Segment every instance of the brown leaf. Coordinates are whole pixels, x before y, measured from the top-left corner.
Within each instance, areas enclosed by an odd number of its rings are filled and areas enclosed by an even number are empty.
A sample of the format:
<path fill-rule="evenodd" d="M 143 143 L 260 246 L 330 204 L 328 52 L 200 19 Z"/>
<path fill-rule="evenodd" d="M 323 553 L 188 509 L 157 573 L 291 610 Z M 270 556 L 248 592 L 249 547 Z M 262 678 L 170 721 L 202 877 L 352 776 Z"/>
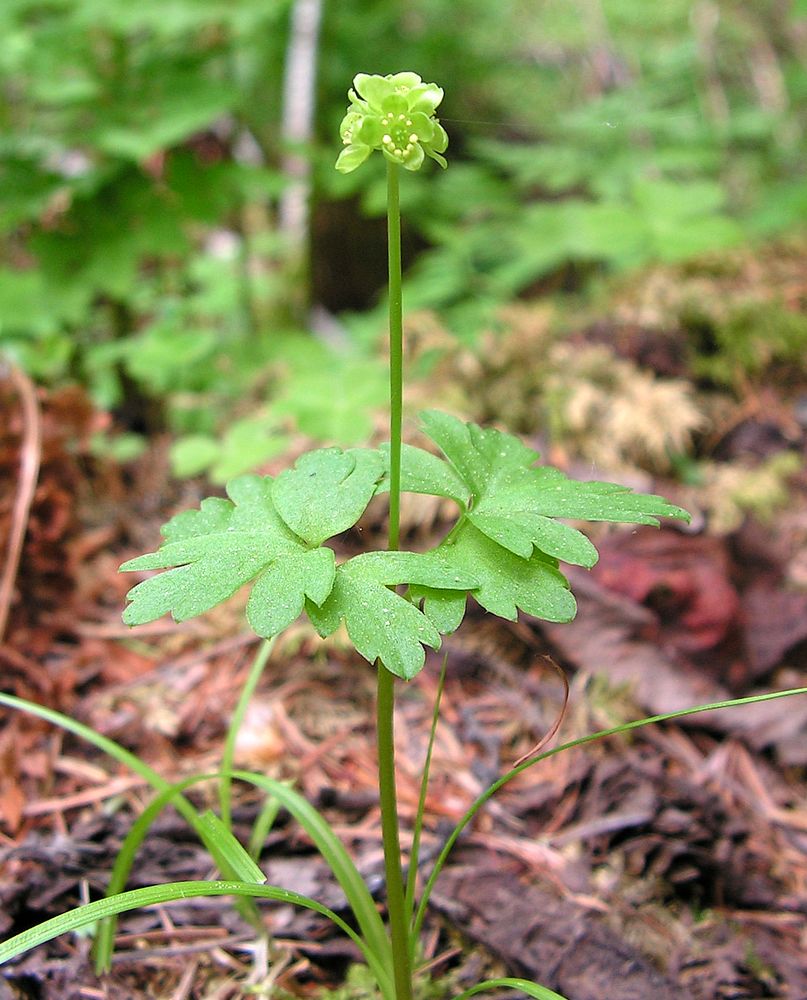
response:
<path fill-rule="evenodd" d="M 578 600 L 579 611 L 575 620 L 567 624 L 542 623 L 541 628 L 566 660 L 589 673 L 605 675 L 613 686 L 628 684 L 640 705 L 652 715 L 729 697 L 725 689 L 660 638 L 658 617 L 653 611 L 605 588 L 583 571 L 572 569 L 567 572 Z"/>
<path fill-rule="evenodd" d="M 610 534 L 600 546 L 600 561 L 592 572 L 593 577 L 605 588 L 656 610 L 663 638 L 678 649 L 692 652 L 711 649 L 723 641 L 737 622 L 739 598 L 730 578 L 730 563 L 723 541 L 705 536 L 688 536 L 676 531 L 646 529 L 629 533 L 617 532 Z"/>
<path fill-rule="evenodd" d="M 512 970 L 577 1000 L 649 1000 L 687 1000 L 689 995 L 658 970 L 634 947 L 621 939 L 606 926 L 601 915 L 535 884 L 526 884 L 515 873 L 503 871 L 500 860 L 491 855 L 476 854 L 472 863 L 443 871 L 432 898 L 433 905 L 458 921 L 471 938 L 480 942 L 502 959 Z"/>
<path fill-rule="evenodd" d="M 742 618 L 745 637 L 745 644 L 752 676 L 761 677 L 780 664 L 788 652 L 800 643 L 807 641 L 807 593 L 786 591 L 765 586 L 750 588 L 742 597 Z"/>
<path fill-rule="evenodd" d="M 11 834 L 15 834 L 19 829 L 21 824 L 25 802 L 25 795 L 19 784 L 10 777 L 4 777 L 0 782 L 0 821 L 8 830 Z"/>

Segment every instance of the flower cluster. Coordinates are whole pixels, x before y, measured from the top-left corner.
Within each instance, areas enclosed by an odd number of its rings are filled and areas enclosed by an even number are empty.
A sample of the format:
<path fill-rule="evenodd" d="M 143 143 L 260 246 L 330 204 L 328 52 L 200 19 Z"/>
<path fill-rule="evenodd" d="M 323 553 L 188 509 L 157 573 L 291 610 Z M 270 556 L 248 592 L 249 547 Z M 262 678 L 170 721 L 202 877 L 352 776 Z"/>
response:
<path fill-rule="evenodd" d="M 340 134 L 345 147 L 337 160 L 336 169 L 343 173 L 351 172 L 367 159 L 373 150 L 380 150 L 391 161 L 413 171 L 419 169 L 427 155 L 444 167 L 448 166 L 442 154 L 448 146 L 448 136 L 434 114 L 443 97 L 443 90 L 434 83 L 424 83 L 416 73 L 402 72 L 386 76 L 358 74 L 349 93 L 350 105 L 340 127 Z"/>

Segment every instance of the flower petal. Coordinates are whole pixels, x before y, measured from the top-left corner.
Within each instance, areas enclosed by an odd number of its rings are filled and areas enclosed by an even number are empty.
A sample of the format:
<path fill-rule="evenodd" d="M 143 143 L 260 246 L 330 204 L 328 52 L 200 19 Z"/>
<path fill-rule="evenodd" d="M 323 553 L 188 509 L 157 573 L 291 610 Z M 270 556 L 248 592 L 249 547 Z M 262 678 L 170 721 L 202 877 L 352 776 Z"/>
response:
<path fill-rule="evenodd" d="M 432 115 L 443 99 L 444 93 L 443 89 L 434 84 L 422 84 L 414 89 L 407 95 L 409 103 L 409 108 L 410 114 L 413 112 L 422 112 L 428 115 Z"/>
<path fill-rule="evenodd" d="M 356 111 L 362 113 L 369 113 L 369 107 L 366 101 L 359 97 L 355 90 L 351 88 L 348 92 L 348 98 L 350 103 L 348 111 Z"/>
<path fill-rule="evenodd" d="M 385 130 L 377 116 L 371 115 L 362 118 L 361 122 L 355 130 L 353 134 L 358 143 L 362 143 L 374 148 L 380 147 Z"/>
<path fill-rule="evenodd" d="M 417 73 L 402 72 L 385 76 L 360 73 L 354 77 L 353 86 L 348 92 L 349 108 L 339 128 L 344 148 L 336 163 L 336 169 L 343 173 L 351 172 L 367 159 L 373 149 L 380 150 L 387 159 L 412 171 L 419 169 L 427 155 L 445 167 L 447 163 L 442 155 L 448 144 L 448 136 L 433 113 L 443 98 L 443 90 L 434 83 L 425 83 Z"/>
<path fill-rule="evenodd" d="M 408 91 L 422 85 L 422 79 L 418 74 L 411 72 L 401 72 L 389 75 L 387 78 L 395 90 L 404 89 Z"/>
<path fill-rule="evenodd" d="M 381 112 L 384 99 L 395 92 L 388 78 L 379 75 L 357 74 L 353 81 L 356 92 L 365 99 L 371 110 L 377 113 Z"/>
<path fill-rule="evenodd" d="M 418 143 L 414 143 L 411 147 L 410 151 L 404 155 L 402 162 L 405 169 L 412 171 L 418 170 L 424 161 L 424 154 L 423 147 Z"/>
<path fill-rule="evenodd" d="M 441 154 L 436 152 L 427 145 L 424 149 L 427 155 L 434 160 L 444 169 L 446 169 L 448 165 L 447 160 Z"/>
<path fill-rule="evenodd" d="M 434 120 L 429 118 L 427 115 L 421 112 L 410 113 L 409 119 L 412 124 L 408 127 L 417 137 L 421 142 L 429 142 L 433 140 L 434 136 Z"/>
<path fill-rule="evenodd" d="M 362 144 L 353 143 L 343 149 L 338 158 L 335 165 L 335 169 L 342 173 L 350 173 L 363 163 L 368 157 L 372 150 L 370 146 Z"/>
<path fill-rule="evenodd" d="M 341 122 L 339 131 L 341 139 L 350 141 L 356 126 L 362 120 L 362 115 L 350 109 Z"/>
<path fill-rule="evenodd" d="M 436 119 L 433 123 L 434 132 L 430 144 L 433 149 L 439 153 L 443 153 L 447 149 L 449 140 L 446 131 Z"/>
<path fill-rule="evenodd" d="M 408 102 L 404 95 L 397 93 L 391 93 L 384 98 L 382 102 L 383 111 L 388 114 L 406 114 L 408 110 Z"/>

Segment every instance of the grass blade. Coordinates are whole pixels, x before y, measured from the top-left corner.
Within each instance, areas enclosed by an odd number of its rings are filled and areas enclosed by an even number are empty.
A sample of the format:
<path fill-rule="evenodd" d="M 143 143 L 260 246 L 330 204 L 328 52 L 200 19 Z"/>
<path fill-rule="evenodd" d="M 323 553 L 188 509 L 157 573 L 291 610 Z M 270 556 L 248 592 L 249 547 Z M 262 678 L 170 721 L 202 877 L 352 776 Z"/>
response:
<path fill-rule="evenodd" d="M 410 924 L 413 918 L 420 845 L 430 773 L 431 762 L 435 741 L 440 709 L 447 671 L 447 654 L 443 659 L 439 677 L 422 777 L 418 804 L 413 831 L 413 837 L 406 883 L 405 902 L 407 917 Z M 417 942 L 416 936 L 410 935 L 410 956 L 413 961 Z"/>
<path fill-rule="evenodd" d="M 25 952 L 64 934 L 120 913 L 141 907 L 161 904 L 181 899 L 229 895 L 267 899 L 304 907 L 327 917 L 359 947 L 371 965 L 376 966 L 376 961 L 363 940 L 341 917 L 319 902 L 295 892 L 276 887 L 236 881 L 187 881 L 135 889 L 86 904 L 42 923 L 11 938 L 0 944 L 0 965 Z"/>
<path fill-rule="evenodd" d="M 246 681 L 241 691 L 228 728 L 222 753 L 221 768 L 222 776 L 220 780 L 219 799 L 221 822 L 231 830 L 231 779 L 230 774 L 233 768 L 236 742 L 238 734 L 243 723 L 246 711 L 274 646 L 275 638 L 264 641 L 254 659 Z"/>
<path fill-rule="evenodd" d="M 318 811 L 301 795 L 286 784 L 255 773 L 236 770 L 231 773 L 233 777 L 255 785 L 273 796 L 296 819 L 311 838 L 320 854 L 330 867 L 348 900 L 367 944 L 387 968 L 391 968 L 391 946 L 382 920 L 366 885 L 344 846 Z"/>
<path fill-rule="evenodd" d="M 250 836 L 248 847 L 248 853 L 257 862 L 266 839 L 276 820 L 280 810 L 280 803 L 274 798 L 269 796 L 255 820 Z"/>
<path fill-rule="evenodd" d="M 114 741 L 96 732 L 91 728 L 61 713 L 22 698 L 0 692 L 0 704 L 34 715 L 82 738 L 107 754 L 142 777 L 158 791 L 164 791 L 172 785 L 135 755 Z M 190 808 L 198 820 L 198 813 L 186 800 L 185 805 Z"/>
<path fill-rule="evenodd" d="M 465 1000 L 476 994 L 493 989 L 508 988 L 525 993 L 536 1000 L 567 1000 L 563 996 L 545 987 L 531 981 L 518 978 L 505 977 L 482 982 L 464 991 L 455 998 L 455 1000 Z"/>
<path fill-rule="evenodd" d="M 507 772 L 483 792 L 468 809 L 454 829 L 437 859 L 425 887 L 419 903 L 413 928 L 413 935 L 419 936 L 432 890 L 450 852 L 463 831 L 486 802 L 502 787 L 529 767 L 565 751 L 612 736 L 621 734 L 650 725 L 701 713 L 779 699 L 807 693 L 807 687 L 802 687 L 706 704 L 640 719 L 575 739 L 530 758 Z"/>
<path fill-rule="evenodd" d="M 205 843 L 208 849 L 212 853 L 214 849 L 220 853 L 237 880 L 259 884 L 263 884 L 267 881 L 266 877 L 253 859 L 229 829 L 216 814 L 208 810 L 200 817 L 206 830 Z"/>
<path fill-rule="evenodd" d="M 390 947 L 383 923 L 365 883 L 344 847 L 323 818 L 309 802 L 285 783 L 251 772 L 235 771 L 229 776 L 255 785 L 270 795 L 277 808 L 283 806 L 300 824 L 310 837 L 342 888 L 354 913 L 366 944 L 366 951 L 374 955 L 375 966 L 380 970 L 388 970 L 390 966 Z M 118 854 L 110 881 L 109 892 L 121 893 L 131 869 L 136 851 L 150 826 L 161 811 L 189 785 L 218 777 L 215 773 L 190 777 L 164 790 L 151 802 L 133 824 Z M 114 931 L 114 918 L 101 922 L 96 949 L 96 969 L 107 969 L 112 950 Z M 385 996 L 392 987 L 387 974 L 373 970 L 383 978 L 379 982 Z M 201 831 L 206 834 L 206 824 L 200 816 Z"/>
<path fill-rule="evenodd" d="M 90 727 L 54 710 L 30 701 L 0 692 L 0 704 L 31 714 L 80 737 L 139 775 L 158 792 L 169 792 L 169 801 L 174 795 L 174 786 L 161 776 L 138 757 L 114 741 L 96 732 Z M 225 878 L 231 877 L 231 873 L 225 859 L 221 856 L 216 847 L 206 842 L 206 831 L 199 812 L 183 795 L 178 794 L 175 801 L 176 809 L 194 830 L 210 852 L 213 860 Z M 262 922 L 254 906 L 248 899 L 239 899 L 238 908 L 243 917 L 259 931 L 263 932 Z"/>
<path fill-rule="evenodd" d="M 391 968 L 391 951 L 384 925 L 366 886 L 344 847 L 323 818 L 301 795 L 282 783 L 251 772 L 233 771 L 230 776 L 256 785 L 275 797 L 303 826 L 334 873 L 350 903 L 367 944 L 382 968 Z M 56 711 L 15 696 L 0 693 L 0 705 L 28 712 L 83 738 L 140 775 L 159 792 L 168 793 L 168 801 L 176 794 L 176 807 L 205 843 L 206 830 L 200 815 L 190 802 L 167 781 L 131 752 L 87 726 Z M 216 849 L 210 853 L 224 873 L 228 870 L 225 861 Z M 235 895 L 250 896 L 242 892 Z"/>
<path fill-rule="evenodd" d="M 187 788 L 202 781 L 217 777 L 216 775 L 203 774 L 189 777 L 183 781 L 172 784 L 156 795 L 132 824 L 115 859 L 107 889 L 107 896 L 119 894 L 124 890 L 138 849 L 151 826 L 164 808 L 174 800 Z M 116 921 L 114 915 L 100 921 L 94 945 L 96 975 L 110 970 Z"/>

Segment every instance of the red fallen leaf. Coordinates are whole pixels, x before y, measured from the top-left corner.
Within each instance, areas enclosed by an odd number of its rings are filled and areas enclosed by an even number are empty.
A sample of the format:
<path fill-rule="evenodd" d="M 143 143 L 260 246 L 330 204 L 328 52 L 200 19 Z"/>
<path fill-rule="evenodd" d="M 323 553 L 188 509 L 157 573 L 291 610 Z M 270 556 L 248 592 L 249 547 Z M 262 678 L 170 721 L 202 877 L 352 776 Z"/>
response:
<path fill-rule="evenodd" d="M 541 622 L 540 627 L 562 659 L 589 673 L 606 676 L 612 686 L 629 685 L 638 703 L 650 714 L 673 711 L 701 703 L 721 700 L 729 696 L 727 689 L 705 671 L 694 666 L 687 656 L 659 638 L 658 615 L 627 598 L 605 589 L 585 571 L 571 568 L 568 572 L 579 606 L 578 616 L 570 623 L 558 624 Z"/>
<path fill-rule="evenodd" d="M 690 652 L 707 650 L 719 645 L 738 624 L 739 596 L 729 577 L 730 567 L 729 558 L 722 541 L 705 536 L 688 536 L 672 530 L 639 529 L 630 533 L 614 533 L 598 544 L 601 559 L 591 572 L 597 582 L 606 589 L 626 597 L 655 611 L 665 639 L 679 649 Z"/>
<path fill-rule="evenodd" d="M 807 640 L 807 593 L 774 589 L 767 586 L 751 587 L 743 596 L 743 624 L 745 636 L 745 645 L 752 677 L 761 677 L 780 664 L 790 650 Z"/>
<path fill-rule="evenodd" d="M 624 597 L 605 590 L 584 571 L 573 567 L 568 571 L 579 605 L 579 613 L 573 622 L 561 624 L 540 622 L 540 627 L 561 659 L 590 674 L 605 676 L 613 687 L 628 685 L 636 701 L 647 714 L 653 715 L 729 698 L 731 691 L 710 672 L 693 663 L 686 654 L 659 639 L 656 614 Z M 757 750 L 772 747 L 784 763 L 802 767 L 807 759 L 807 697 L 790 699 L 784 708 L 780 702 L 766 702 L 726 711 L 707 712 L 682 720 L 683 724 L 739 736 Z"/>

